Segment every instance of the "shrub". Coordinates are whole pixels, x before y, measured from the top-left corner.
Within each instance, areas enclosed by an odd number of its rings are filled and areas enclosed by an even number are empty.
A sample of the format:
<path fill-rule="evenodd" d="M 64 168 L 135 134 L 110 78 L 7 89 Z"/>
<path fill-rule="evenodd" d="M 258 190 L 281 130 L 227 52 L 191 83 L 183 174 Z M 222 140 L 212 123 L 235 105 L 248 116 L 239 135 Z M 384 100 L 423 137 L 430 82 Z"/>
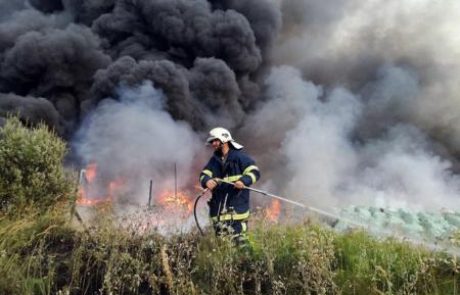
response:
<path fill-rule="evenodd" d="M 4 212 L 16 212 L 27 205 L 32 205 L 42 209 L 48 207 L 64 197 L 70 192 L 71 186 L 65 175 L 62 163 L 66 150 L 65 143 L 52 132 L 43 124 L 31 129 L 24 127 L 16 117 L 9 117 L 0 132 L 0 209 Z"/>

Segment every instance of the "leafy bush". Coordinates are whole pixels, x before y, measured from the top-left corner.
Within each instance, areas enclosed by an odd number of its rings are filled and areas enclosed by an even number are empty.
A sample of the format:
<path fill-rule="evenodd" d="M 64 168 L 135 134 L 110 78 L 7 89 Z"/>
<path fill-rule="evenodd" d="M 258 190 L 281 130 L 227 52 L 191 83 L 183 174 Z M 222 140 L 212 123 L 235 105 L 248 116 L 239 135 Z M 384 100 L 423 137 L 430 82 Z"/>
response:
<path fill-rule="evenodd" d="M 46 208 L 69 194 L 71 187 L 70 183 L 66 178 L 62 164 L 62 161 L 66 151 L 65 143 L 52 132 L 51 133 L 43 123 L 32 129 L 25 128 L 18 119 L 14 117 L 9 117 L 5 124 L 0 130 L 0 209 L 4 212 L 12 212 L 29 205 L 33 205 L 39 208 Z"/>

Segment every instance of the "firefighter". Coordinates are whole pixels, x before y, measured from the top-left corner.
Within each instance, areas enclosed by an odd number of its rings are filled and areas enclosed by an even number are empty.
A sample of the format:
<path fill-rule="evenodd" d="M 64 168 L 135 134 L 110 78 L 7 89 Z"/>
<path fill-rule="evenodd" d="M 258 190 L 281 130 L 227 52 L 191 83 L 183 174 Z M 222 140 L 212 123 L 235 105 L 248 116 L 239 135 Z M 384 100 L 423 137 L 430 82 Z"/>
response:
<path fill-rule="evenodd" d="M 203 188 L 209 188 L 212 192 L 212 197 L 209 202 L 210 215 L 216 235 L 220 236 L 229 234 L 238 245 L 247 245 L 247 239 L 246 234 L 248 226 L 249 210 L 249 191 L 243 188 L 253 184 L 260 178 L 260 172 L 253 159 L 242 151 L 243 146 L 235 141 L 228 130 L 222 127 L 218 127 L 210 130 L 207 142 L 213 149 L 214 153 L 200 174 L 200 182 Z M 234 184 L 225 183 L 220 180 L 233 183 Z"/>

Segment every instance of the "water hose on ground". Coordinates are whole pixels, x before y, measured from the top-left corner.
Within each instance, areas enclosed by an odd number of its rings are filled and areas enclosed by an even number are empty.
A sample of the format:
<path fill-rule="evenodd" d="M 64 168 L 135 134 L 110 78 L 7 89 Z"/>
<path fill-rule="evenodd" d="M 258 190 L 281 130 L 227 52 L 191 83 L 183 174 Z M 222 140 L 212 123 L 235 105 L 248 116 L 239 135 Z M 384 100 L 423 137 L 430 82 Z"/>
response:
<path fill-rule="evenodd" d="M 194 202 L 193 211 L 195 222 L 199 231 L 202 234 L 200 235 L 204 235 L 204 232 L 201 227 L 198 220 L 197 213 L 197 206 L 200 198 L 204 196 L 204 194 L 210 189 L 204 189 L 196 198 Z"/>

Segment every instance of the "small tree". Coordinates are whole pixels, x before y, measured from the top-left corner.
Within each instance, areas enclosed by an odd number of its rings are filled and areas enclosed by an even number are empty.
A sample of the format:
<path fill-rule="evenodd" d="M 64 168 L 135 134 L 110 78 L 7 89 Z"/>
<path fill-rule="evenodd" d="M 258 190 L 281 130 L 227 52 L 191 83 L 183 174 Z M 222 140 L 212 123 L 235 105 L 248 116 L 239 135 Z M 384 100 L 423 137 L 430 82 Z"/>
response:
<path fill-rule="evenodd" d="M 68 195 L 71 190 L 71 185 L 65 176 L 62 161 L 66 151 L 66 146 L 64 142 L 52 132 L 42 123 L 36 127 L 29 129 L 23 126 L 18 118 L 11 117 L 6 120 L 5 125 L 0 130 L 0 209 L 4 212 L 10 212 L 18 210 L 27 205 L 33 205 L 41 209 L 46 208 L 55 203 L 60 199 Z"/>

